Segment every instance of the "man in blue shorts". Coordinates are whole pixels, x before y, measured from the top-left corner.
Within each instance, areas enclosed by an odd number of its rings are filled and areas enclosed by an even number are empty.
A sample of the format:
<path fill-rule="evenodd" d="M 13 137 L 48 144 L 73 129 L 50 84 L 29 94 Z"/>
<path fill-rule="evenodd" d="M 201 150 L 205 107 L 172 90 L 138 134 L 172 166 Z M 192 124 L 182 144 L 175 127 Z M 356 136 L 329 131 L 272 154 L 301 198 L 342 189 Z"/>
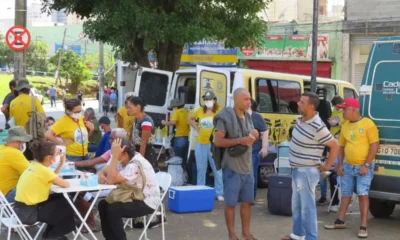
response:
<path fill-rule="evenodd" d="M 226 148 L 222 158 L 223 180 L 225 199 L 225 218 L 229 234 L 229 240 L 239 240 L 234 231 L 235 213 L 235 206 L 241 201 L 242 240 L 256 240 L 250 232 L 251 207 L 254 202 L 254 179 L 252 169 L 252 145 L 259 137 L 258 131 L 254 129 L 252 119 L 249 113 L 245 112 L 251 107 L 251 97 L 249 92 L 243 88 L 238 88 L 233 92 L 234 104 L 234 108 L 228 107 L 221 110 L 214 118 L 214 124 L 216 132 L 215 137 L 215 147 L 222 148 Z"/>

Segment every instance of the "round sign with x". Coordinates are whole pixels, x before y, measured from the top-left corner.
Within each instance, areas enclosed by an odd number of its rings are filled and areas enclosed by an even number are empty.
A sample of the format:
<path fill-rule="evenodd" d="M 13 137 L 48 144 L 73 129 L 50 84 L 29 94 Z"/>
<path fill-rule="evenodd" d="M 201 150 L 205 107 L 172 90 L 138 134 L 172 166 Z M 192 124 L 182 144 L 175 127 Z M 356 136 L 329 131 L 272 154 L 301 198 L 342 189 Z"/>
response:
<path fill-rule="evenodd" d="M 26 49 L 29 45 L 31 40 L 31 37 L 29 32 L 25 27 L 21 26 L 14 26 L 8 30 L 6 34 L 5 39 L 7 44 L 12 50 L 17 51 L 22 51 Z"/>

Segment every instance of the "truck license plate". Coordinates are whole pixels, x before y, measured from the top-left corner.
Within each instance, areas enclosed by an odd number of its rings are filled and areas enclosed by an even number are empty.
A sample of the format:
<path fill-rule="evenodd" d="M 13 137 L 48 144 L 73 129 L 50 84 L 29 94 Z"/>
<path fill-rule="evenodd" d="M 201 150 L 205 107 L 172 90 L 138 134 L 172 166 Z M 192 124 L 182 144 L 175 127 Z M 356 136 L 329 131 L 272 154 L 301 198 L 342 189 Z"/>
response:
<path fill-rule="evenodd" d="M 378 151 L 377 155 L 385 156 L 389 156 L 400 157 L 400 145 L 385 145 L 381 144 L 378 150 Z"/>

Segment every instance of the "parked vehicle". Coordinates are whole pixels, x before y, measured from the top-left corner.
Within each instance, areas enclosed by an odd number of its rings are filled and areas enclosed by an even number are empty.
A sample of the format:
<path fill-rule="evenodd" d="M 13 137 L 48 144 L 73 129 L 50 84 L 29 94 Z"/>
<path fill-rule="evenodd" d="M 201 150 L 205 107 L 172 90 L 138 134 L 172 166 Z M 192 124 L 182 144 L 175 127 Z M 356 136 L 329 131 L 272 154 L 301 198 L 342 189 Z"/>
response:
<path fill-rule="evenodd" d="M 400 112 L 397 111 L 400 100 L 400 82 L 398 79 L 398 72 L 400 68 L 400 37 L 388 37 L 386 38 L 378 38 L 374 43 L 370 52 L 364 74 L 360 91 L 360 99 L 362 115 L 371 118 L 378 127 L 380 140 L 380 147 L 376 159 L 376 164 L 375 175 L 371 185 L 371 189 L 369 194 L 370 200 L 370 213 L 377 218 L 388 217 L 392 214 L 396 204 L 400 204 Z"/>
<path fill-rule="evenodd" d="M 161 120 L 169 119 L 170 115 L 167 109 L 168 102 L 174 98 L 181 98 L 185 103 L 185 108 L 192 110 L 202 106 L 202 97 L 206 91 L 212 90 L 217 95 L 219 106 L 224 107 L 233 105 L 232 90 L 235 86 L 243 87 L 249 90 L 252 96 L 259 104 L 259 111 L 266 121 L 269 131 L 270 146 L 269 155 L 262 160 L 259 168 L 258 181 L 259 187 L 266 187 L 268 183 L 268 176 L 275 171 L 273 165 L 276 158 L 276 146 L 288 139 L 288 130 L 299 116 L 297 105 L 302 93 L 310 90 L 310 77 L 306 76 L 238 68 L 215 68 L 198 66 L 194 68 L 178 70 L 175 73 L 147 68 L 140 68 L 133 70 L 127 67 L 123 68 L 124 93 L 133 90 L 136 95 L 144 99 L 147 104 L 146 111 L 153 119 L 157 126 L 161 126 Z M 330 102 L 335 95 L 358 98 L 358 94 L 354 86 L 350 82 L 325 78 L 317 78 L 317 91 L 322 101 Z M 190 149 L 194 149 L 196 133 L 192 130 L 190 139 L 192 139 Z"/>

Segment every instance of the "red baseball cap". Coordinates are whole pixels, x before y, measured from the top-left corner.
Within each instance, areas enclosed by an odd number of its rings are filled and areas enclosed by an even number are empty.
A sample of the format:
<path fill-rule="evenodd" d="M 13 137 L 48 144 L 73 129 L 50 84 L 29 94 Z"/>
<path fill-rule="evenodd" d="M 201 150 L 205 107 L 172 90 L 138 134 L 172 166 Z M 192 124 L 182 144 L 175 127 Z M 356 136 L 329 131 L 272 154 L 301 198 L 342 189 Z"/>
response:
<path fill-rule="evenodd" d="M 347 98 L 343 101 L 345 102 L 342 104 L 337 105 L 336 107 L 343 109 L 350 107 L 358 109 L 360 108 L 360 104 L 358 100 L 354 98 Z"/>

